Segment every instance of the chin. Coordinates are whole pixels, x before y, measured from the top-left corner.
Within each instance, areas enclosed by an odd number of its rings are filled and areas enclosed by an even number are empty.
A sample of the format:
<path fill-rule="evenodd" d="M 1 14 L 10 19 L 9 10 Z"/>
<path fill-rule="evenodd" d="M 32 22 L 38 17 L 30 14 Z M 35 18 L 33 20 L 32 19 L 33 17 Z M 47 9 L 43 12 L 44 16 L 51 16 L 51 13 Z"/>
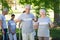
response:
<path fill-rule="evenodd" d="M 5 15 L 7 15 L 6 13 Z"/>

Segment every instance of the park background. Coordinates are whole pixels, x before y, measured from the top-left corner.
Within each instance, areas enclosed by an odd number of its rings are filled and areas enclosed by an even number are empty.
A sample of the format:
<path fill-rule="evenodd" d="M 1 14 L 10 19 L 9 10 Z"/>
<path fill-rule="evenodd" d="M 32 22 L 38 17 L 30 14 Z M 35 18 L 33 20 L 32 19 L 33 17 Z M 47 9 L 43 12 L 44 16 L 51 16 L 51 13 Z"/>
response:
<path fill-rule="evenodd" d="M 47 15 L 48 17 L 50 17 L 51 20 L 51 19 L 55 26 L 54 28 L 50 28 L 50 37 L 52 40 L 60 40 L 60 0 L 0 0 L 0 14 L 2 14 L 2 10 L 7 7 L 9 9 L 8 15 L 6 15 L 6 20 L 8 22 L 8 20 L 10 20 L 11 17 L 10 16 L 11 16 L 11 14 L 15 14 L 16 15 L 16 19 L 24 11 L 25 8 L 24 7 L 26 4 L 30 4 L 31 5 L 31 13 L 33 13 L 35 17 L 35 16 L 39 18 L 39 9 L 43 8 L 46 9 Z M 20 36 L 21 36 L 21 30 L 19 31 L 19 28 L 17 24 L 17 30 L 16 30 L 16 33 L 17 33 L 17 38 L 19 40 L 19 32 L 20 32 Z M 2 33 L 0 29 L 0 40 L 2 40 Z M 37 40 L 37 37 L 35 37 L 35 40 Z M 1 29 L 1 28 L 0 28 Z"/>

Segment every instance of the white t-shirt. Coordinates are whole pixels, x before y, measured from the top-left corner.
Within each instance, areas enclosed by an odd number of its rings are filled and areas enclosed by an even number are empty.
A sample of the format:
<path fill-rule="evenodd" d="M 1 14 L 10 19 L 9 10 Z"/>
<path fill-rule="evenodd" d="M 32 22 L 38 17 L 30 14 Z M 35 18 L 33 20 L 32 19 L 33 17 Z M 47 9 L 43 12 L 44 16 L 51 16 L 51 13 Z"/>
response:
<path fill-rule="evenodd" d="M 17 19 L 22 20 L 22 32 L 25 33 L 30 33 L 34 31 L 33 27 L 33 23 L 34 15 L 32 14 L 28 14 L 25 13 L 21 14 L 19 18 Z"/>
<path fill-rule="evenodd" d="M 51 22 L 49 18 L 47 17 L 43 18 L 39 18 L 38 21 L 39 25 L 38 30 L 38 36 L 41 37 L 49 37 L 50 36 L 49 25 L 50 23 L 51 25 Z"/>
<path fill-rule="evenodd" d="M 6 19 L 4 15 L 0 15 L 0 20 L 2 20 L 2 28 L 5 29 L 7 28 Z"/>

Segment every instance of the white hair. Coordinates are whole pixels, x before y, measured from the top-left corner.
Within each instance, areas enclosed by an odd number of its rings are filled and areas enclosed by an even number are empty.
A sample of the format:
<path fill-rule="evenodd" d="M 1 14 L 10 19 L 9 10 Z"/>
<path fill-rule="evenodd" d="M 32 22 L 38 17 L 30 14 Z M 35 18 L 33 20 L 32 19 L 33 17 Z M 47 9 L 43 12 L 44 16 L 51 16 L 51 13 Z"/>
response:
<path fill-rule="evenodd" d="M 44 9 L 40 9 L 39 13 L 42 12 L 46 13 L 46 10 Z"/>
<path fill-rule="evenodd" d="M 31 5 L 28 4 L 24 7 L 30 9 L 31 9 Z"/>
<path fill-rule="evenodd" d="M 8 11 L 8 9 L 6 8 L 4 8 L 3 11 Z"/>

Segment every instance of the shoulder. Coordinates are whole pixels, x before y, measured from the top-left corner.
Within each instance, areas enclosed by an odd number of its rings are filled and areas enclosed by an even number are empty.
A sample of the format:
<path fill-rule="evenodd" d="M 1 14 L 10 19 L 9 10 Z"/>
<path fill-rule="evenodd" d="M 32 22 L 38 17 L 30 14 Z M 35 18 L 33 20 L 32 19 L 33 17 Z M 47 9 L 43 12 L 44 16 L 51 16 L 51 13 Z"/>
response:
<path fill-rule="evenodd" d="M 31 12 L 30 15 L 34 16 Z"/>
<path fill-rule="evenodd" d="M 49 21 L 51 21 L 49 17 L 46 17 L 47 21 L 51 22 Z"/>
<path fill-rule="evenodd" d="M 12 20 L 8 20 L 8 23 L 12 22 L 10 21 Z"/>
<path fill-rule="evenodd" d="M 39 21 L 41 18 L 38 18 Z"/>
<path fill-rule="evenodd" d="M 23 13 L 19 15 L 18 19 L 22 19 L 22 18 L 24 15 L 24 13 Z"/>
<path fill-rule="evenodd" d="M 24 13 L 20 14 L 20 16 L 18 17 L 24 16 Z"/>
<path fill-rule="evenodd" d="M 34 18 L 34 16 L 31 12 L 30 15 L 30 16 Z"/>
<path fill-rule="evenodd" d="M 50 20 L 49 16 L 48 18 L 47 16 L 46 19 Z"/>
<path fill-rule="evenodd" d="M 20 14 L 23 15 L 25 15 L 25 13 Z"/>
<path fill-rule="evenodd" d="M 2 13 L 1 15 L 0 13 L 0 17 L 3 17 Z"/>

